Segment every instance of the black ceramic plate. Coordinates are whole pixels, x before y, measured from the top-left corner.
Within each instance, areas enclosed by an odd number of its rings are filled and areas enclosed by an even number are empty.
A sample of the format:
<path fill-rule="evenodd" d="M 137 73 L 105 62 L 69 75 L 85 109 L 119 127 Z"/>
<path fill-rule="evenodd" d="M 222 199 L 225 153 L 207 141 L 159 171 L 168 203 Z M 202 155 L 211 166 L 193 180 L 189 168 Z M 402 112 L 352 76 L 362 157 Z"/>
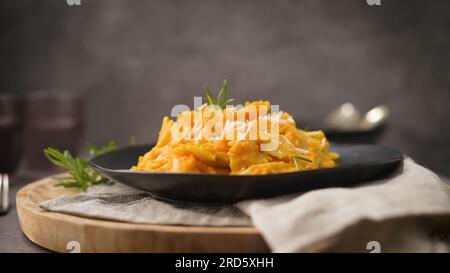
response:
<path fill-rule="evenodd" d="M 137 158 L 147 152 L 153 146 L 133 146 L 124 148 L 93 158 L 90 164 L 102 174 L 111 179 L 124 184 L 150 192 L 157 198 L 194 203 L 208 203 L 219 204 L 235 202 L 240 200 L 258 198 L 272 197 L 280 195 L 308 191 L 321 188 L 336 187 L 348 187 L 357 183 L 379 178 L 388 175 L 403 159 L 402 154 L 393 149 L 377 145 L 350 145 L 332 144 L 330 149 L 339 153 L 341 157 L 337 167 L 317 170 L 278 174 L 251 176 L 247 175 L 243 176 L 175 173 L 136 172 L 128 170 L 131 166 L 136 164 Z"/>

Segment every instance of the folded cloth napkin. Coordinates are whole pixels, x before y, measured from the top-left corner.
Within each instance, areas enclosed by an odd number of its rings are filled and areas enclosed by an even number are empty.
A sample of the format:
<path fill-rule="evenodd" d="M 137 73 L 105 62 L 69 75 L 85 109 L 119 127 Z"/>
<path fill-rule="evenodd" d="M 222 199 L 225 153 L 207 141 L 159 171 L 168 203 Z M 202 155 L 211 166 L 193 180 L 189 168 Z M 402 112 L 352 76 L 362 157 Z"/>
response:
<path fill-rule="evenodd" d="M 387 179 L 377 181 L 355 188 L 332 188 L 313 191 L 299 195 L 286 196 L 267 200 L 241 202 L 236 205 L 250 216 L 254 224 L 258 228 L 273 251 L 278 252 L 313 251 L 365 251 L 373 245 L 379 244 L 381 251 L 427 251 L 443 251 L 450 250 L 445 242 L 450 237 L 450 198 L 448 185 L 444 185 L 435 174 L 407 158 L 399 169 Z M 442 235 L 448 238 L 438 238 Z M 431 237 L 434 232 L 436 237 Z M 443 229 L 440 234 L 439 228 Z"/>
<path fill-rule="evenodd" d="M 434 174 L 406 157 L 403 164 L 388 178 L 352 188 L 331 188 L 269 199 L 238 202 L 234 207 L 208 207 L 175 205 L 156 200 L 147 193 L 135 190 L 117 183 L 113 186 L 96 186 L 86 193 L 71 197 L 63 197 L 43 202 L 40 206 L 47 210 L 91 217 L 130 222 L 143 223 L 223 226 L 255 225 L 259 230 L 273 252 L 316 252 L 320 251 L 375 252 L 450 252 L 450 199 L 449 188 Z"/>
<path fill-rule="evenodd" d="M 41 208 L 49 211 L 60 212 L 79 216 L 110 220 L 147 224 L 183 225 L 200 226 L 247 226 L 251 225 L 251 220 L 240 210 L 232 206 L 191 206 L 175 203 L 169 203 L 155 199 L 150 193 L 138 190 L 119 183 L 115 183 L 109 186 L 107 185 L 100 185 L 89 188 L 87 192 L 74 196 L 64 196 L 51 200 L 45 201 L 40 204 Z"/>

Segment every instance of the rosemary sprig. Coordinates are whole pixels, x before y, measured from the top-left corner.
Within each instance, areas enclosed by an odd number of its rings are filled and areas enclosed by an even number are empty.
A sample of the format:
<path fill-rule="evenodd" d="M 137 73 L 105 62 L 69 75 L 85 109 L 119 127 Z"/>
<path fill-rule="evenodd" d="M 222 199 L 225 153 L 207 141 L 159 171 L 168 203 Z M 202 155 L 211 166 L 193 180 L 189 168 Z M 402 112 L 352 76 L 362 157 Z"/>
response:
<path fill-rule="evenodd" d="M 90 186 L 104 183 L 105 184 L 110 184 L 113 182 L 102 176 L 89 166 L 88 160 L 75 157 L 66 149 L 62 152 L 56 149 L 50 147 L 44 150 L 44 154 L 50 162 L 68 171 L 69 175 L 58 176 L 54 177 L 60 181 L 54 186 L 61 186 L 67 188 L 79 188 L 85 191 Z M 113 142 L 109 142 L 108 144 L 102 147 L 98 147 L 90 143 L 86 144 L 91 156 L 96 156 L 115 150 L 118 146 Z"/>
<path fill-rule="evenodd" d="M 137 143 L 136 136 L 131 136 L 130 138 L 130 142 L 129 140 L 131 146 L 135 146 Z"/>
<path fill-rule="evenodd" d="M 89 142 L 86 145 L 89 152 L 89 153 L 92 157 L 104 154 L 112 151 L 117 149 L 118 147 L 118 146 L 114 141 L 110 141 L 109 143 L 101 147 L 98 147 Z"/>
<path fill-rule="evenodd" d="M 234 101 L 234 99 L 232 98 L 228 98 L 228 81 L 226 80 L 225 79 L 223 85 L 218 94 L 217 99 L 215 99 L 212 92 L 206 84 L 205 86 L 206 98 L 208 102 L 209 105 L 212 105 L 220 107 L 221 109 L 225 109 L 227 104 Z"/>

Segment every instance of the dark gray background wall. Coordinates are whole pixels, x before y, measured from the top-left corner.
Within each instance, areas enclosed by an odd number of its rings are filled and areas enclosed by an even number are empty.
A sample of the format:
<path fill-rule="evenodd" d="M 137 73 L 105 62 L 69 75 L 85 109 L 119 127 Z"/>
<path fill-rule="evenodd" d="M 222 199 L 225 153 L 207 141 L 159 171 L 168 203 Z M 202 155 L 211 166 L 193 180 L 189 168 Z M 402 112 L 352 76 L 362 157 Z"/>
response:
<path fill-rule="evenodd" d="M 450 176 L 449 126 L 450 84 L 450 1 L 382 0 L 382 6 L 368 6 L 365 0 L 279 1 L 153 1 L 81 0 L 81 7 L 69 7 L 64 0 L 1 0 L 0 8 L 0 91 L 27 92 L 38 89 L 72 90 L 84 94 L 87 102 L 85 138 L 98 143 L 114 139 L 120 142 L 127 142 L 130 135 L 136 135 L 139 142 L 148 142 L 156 138 L 163 115 L 168 115 L 173 104 L 182 103 L 192 104 L 193 95 L 203 95 L 202 85 L 206 83 L 217 89 L 225 77 L 230 81 L 230 93 L 237 99 L 268 99 L 302 119 L 319 119 L 340 103 L 351 101 L 363 110 L 385 103 L 392 108 L 391 126 L 380 142 L 398 148 L 424 164 Z"/>

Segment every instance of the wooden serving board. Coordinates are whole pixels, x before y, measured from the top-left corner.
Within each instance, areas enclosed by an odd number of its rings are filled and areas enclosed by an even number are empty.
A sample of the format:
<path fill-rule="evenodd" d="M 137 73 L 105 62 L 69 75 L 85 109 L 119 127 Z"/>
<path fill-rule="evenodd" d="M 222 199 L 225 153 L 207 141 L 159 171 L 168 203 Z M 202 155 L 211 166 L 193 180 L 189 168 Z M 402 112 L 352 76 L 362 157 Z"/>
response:
<path fill-rule="evenodd" d="M 56 181 L 50 178 L 46 178 L 23 187 L 17 194 L 16 199 L 17 210 L 21 227 L 25 235 L 33 242 L 47 249 L 59 252 L 68 252 L 79 247 L 79 252 L 265 252 L 270 251 L 259 232 L 253 227 L 206 227 L 142 224 L 127 223 L 93 219 L 46 211 L 40 208 L 38 203 L 64 195 L 73 195 L 78 194 L 79 190 L 54 187 Z"/>

